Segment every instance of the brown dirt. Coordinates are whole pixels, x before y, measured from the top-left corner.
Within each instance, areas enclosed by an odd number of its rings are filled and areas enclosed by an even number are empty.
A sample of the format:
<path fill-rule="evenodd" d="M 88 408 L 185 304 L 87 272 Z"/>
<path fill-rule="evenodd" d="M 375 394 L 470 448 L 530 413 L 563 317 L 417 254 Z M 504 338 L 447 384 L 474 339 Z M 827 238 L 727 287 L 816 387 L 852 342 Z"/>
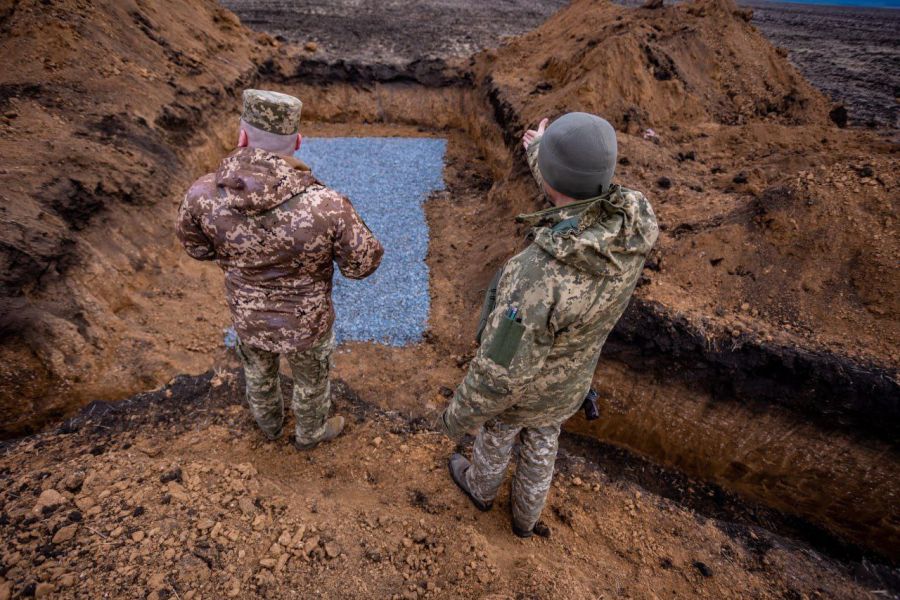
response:
<path fill-rule="evenodd" d="M 553 532 L 551 539 L 519 540 L 510 534 L 505 493 L 491 513 L 479 513 L 449 481 L 444 462 L 454 443 L 428 428 L 372 408 L 339 383 L 336 395 L 338 410 L 351 416 L 348 434 L 310 452 L 298 453 L 286 441 L 264 442 L 240 402 L 243 383 L 235 372 L 223 371 L 213 377 L 181 378 L 162 390 L 113 406 L 97 404 L 56 432 L 6 446 L 0 459 L 0 532 L 9 542 L 0 553 L 0 596 L 111 597 L 174 598 L 318 596 L 332 598 L 599 598 L 606 597 L 785 598 L 869 598 L 868 588 L 853 581 L 843 565 L 765 530 L 712 519 L 645 489 L 627 477 L 607 475 L 564 450 L 545 517 Z"/>
<path fill-rule="evenodd" d="M 896 559 L 898 461 L 896 457 L 897 324 L 896 145 L 865 132 L 838 129 L 827 119 L 830 107 L 728 2 L 701 2 L 649 11 L 579 0 L 536 31 L 487 52 L 462 71 L 441 65 L 418 72 L 308 64 L 308 52 L 249 33 L 213 3 L 161 8 L 156 2 L 108 3 L 56 2 L 48 12 L 28 0 L 0 5 L 0 52 L 20 58 L 0 73 L 0 183 L 4 188 L 2 340 L 0 344 L 0 427 L 6 435 L 28 432 L 95 399 L 119 399 L 163 383 L 179 372 L 197 373 L 230 360 L 219 345 L 227 319 L 218 270 L 186 258 L 171 235 L 171 217 L 188 182 L 211 167 L 230 147 L 240 88 L 260 81 L 302 96 L 308 134 L 441 135 L 449 138 L 446 192 L 428 201 L 432 311 L 427 341 L 401 350 L 353 343 L 338 350 L 336 373 L 376 408 L 401 412 L 400 424 L 435 413 L 446 401 L 440 389 L 457 384 L 473 349 L 471 336 L 485 281 L 522 239 L 510 217 L 540 204 L 518 153 L 517 139 L 526 125 L 573 108 L 601 112 L 622 130 L 620 181 L 649 193 L 665 230 L 634 303 L 610 341 L 596 381 L 604 393 L 604 420 L 590 429 L 576 418 L 569 425 L 788 512 L 798 513 L 838 534 Z M 734 570 L 706 590 L 667 527 L 663 509 L 649 511 L 646 546 L 663 548 L 644 565 L 623 530 L 605 537 L 582 510 L 620 510 L 625 495 L 596 500 L 586 495 L 568 520 L 591 522 L 563 539 L 587 562 L 572 564 L 561 543 L 531 584 L 548 596 L 659 595 L 722 594 L 753 589 L 763 596 L 795 595 L 781 584 L 812 594 L 816 578 L 849 598 L 859 590 L 837 569 L 792 549 L 770 569 L 734 561 L 701 526 L 676 525 Z M 335 489 L 317 465 L 298 474 L 285 470 L 286 447 L 255 447 L 245 417 L 234 408 L 222 418 L 242 423 L 226 447 L 208 421 L 186 419 L 171 431 L 135 430 L 147 443 L 178 448 L 146 463 L 151 470 L 185 456 L 203 466 L 216 461 L 253 461 L 268 491 L 310 488 L 311 496 L 347 491 L 347 509 L 330 497 L 320 518 L 296 496 L 288 500 L 292 520 L 320 523 L 348 549 L 355 535 L 380 545 L 382 533 L 360 534 L 351 510 L 372 505 L 412 527 L 422 517 L 450 549 L 452 532 L 441 523 L 462 514 L 461 501 L 433 519 L 390 504 L 393 488 L 370 498 L 347 454 L 332 454 L 323 464 L 350 481 Z M 407 461 L 387 478 L 453 499 L 439 466 L 448 444 L 423 436 L 407 443 L 424 462 Z M 473 589 L 465 577 L 451 596 L 495 593 L 492 576 L 512 590 L 535 559 L 511 549 L 502 517 L 494 515 L 483 551 L 515 556 Z M 322 571 L 333 594 L 346 590 L 347 577 L 373 569 L 358 553 L 339 562 L 291 560 L 298 578 Z M 134 568 L 91 572 L 130 591 L 152 575 L 141 565 L 176 570 L 156 552 L 126 557 Z M 64 459 L 89 461 L 80 443 L 50 436 L 26 440 L 23 445 L 57 444 Z M 53 453 L 35 451 L 8 469 L 49 470 Z M 388 567 L 375 576 L 378 591 L 408 592 Z M 39 519 L 20 534 L 28 545 L 61 523 Z M 258 549 L 241 557 L 240 578 L 257 576 Z M 16 587 L 40 571 L 37 558 L 20 567 Z M 192 455 L 179 435 L 190 426 L 202 450 Z M 666 556 L 680 567 L 676 575 L 651 566 Z M 37 33 L 50 26 L 72 32 L 49 41 Z M 352 434 L 342 444 L 361 453 L 367 440 Z M 389 440 L 377 418 L 364 433 Z M 123 444 L 110 467 L 131 460 Z M 658 131 L 659 144 L 640 137 L 648 126 Z M 158 512 L 140 526 L 176 516 Z M 97 513 L 105 528 L 115 512 Z M 187 504 L 197 510 L 208 506 L 198 497 Z"/>
<path fill-rule="evenodd" d="M 198 318 L 179 309 L 186 272 L 200 274 L 187 260 L 175 278 L 170 268 L 182 260 L 167 243 L 174 202 L 198 165 L 211 161 L 203 146 L 216 146 L 215 131 L 205 132 L 216 110 L 257 76 L 262 61 L 272 53 L 271 37 L 248 33 L 234 16 L 210 0 L 172 6 L 141 2 L 45 2 L 26 0 L 0 3 L 0 141 L 2 198 L 0 240 L 0 335 L 3 339 L 0 402 L 4 432 L 26 432 L 34 423 L 96 398 L 117 398 L 171 376 L 174 366 L 204 370 L 207 358 L 197 358 L 221 323 L 204 323 L 202 341 L 190 336 L 175 347 L 169 342 L 181 322 Z"/>
<path fill-rule="evenodd" d="M 495 104 L 507 110 L 508 133 L 574 109 L 606 115 L 622 133 L 620 137 L 622 163 L 617 178 L 650 194 L 664 231 L 640 298 L 709 328 L 733 331 L 800 346 L 826 348 L 896 369 L 900 342 L 898 262 L 896 145 L 862 132 L 837 129 L 828 119 L 829 105 L 741 16 L 742 12 L 729 2 L 702 2 L 650 10 L 632 9 L 584 0 L 557 14 L 538 30 L 515 39 L 484 59 L 481 67 L 492 80 Z M 527 180 L 520 171 L 506 184 L 510 200 L 524 209 L 534 206 Z M 641 138 L 647 127 L 659 133 L 659 144 Z M 549 58 L 544 48 L 552 43 L 555 51 Z"/>

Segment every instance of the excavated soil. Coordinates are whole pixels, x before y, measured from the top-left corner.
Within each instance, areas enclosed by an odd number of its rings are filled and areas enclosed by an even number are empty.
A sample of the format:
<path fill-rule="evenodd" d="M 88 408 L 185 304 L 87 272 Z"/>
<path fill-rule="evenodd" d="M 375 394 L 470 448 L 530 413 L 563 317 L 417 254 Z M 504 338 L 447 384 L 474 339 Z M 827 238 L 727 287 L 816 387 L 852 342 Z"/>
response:
<path fill-rule="evenodd" d="M 545 516 L 553 532 L 550 540 L 520 540 L 509 533 L 508 495 L 503 493 L 491 513 L 479 513 L 449 481 L 444 461 L 455 445 L 425 425 L 373 408 L 342 383 L 335 385 L 336 409 L 350 417 L 348 434 L 305 454 L 294 451 L 287 441 L 263 442 L 242 404 L 243 383 L 237 369 L 197 378 L 181 377 L 159 391 L 113 405 L 96 403 L 57 431 L 0 447 L 0 532 L 8 542 L 0 554 L 0 597 L 105 597 L 162 599 L 310 597 L 345 598 L 661 598 L 869 598 L 871 587 L 885 585 L 874 568 L 842 563 L 751 523 L 724 520 L 692 506 L 703 502 L 674 501 L 639 484 L 642 466 L 617 456 L 618 473 L 602 471 L 583 458 L 579 441 L 566 438 Z M 684 498 L 717 495 L 724 505 L 736 503 L 724 493 L 677 477 L 670 480 Z"/>
<path fill-rule="evenodd" d="M 0 157 L 0 220 L 0 408 L 4 433 L 23 433 L 94 399 L 117 399 L 156 385 L 179 370 L 203 371 L 210 365 L 206 351 L 221 324 L 201 322 L 202 339 L 181 335 L 181 321 L 205 318 L 183 309 L 183 284 L 201 275 L 192 264 L 172 271 L 182 260 L 170 238 L 176 201 L 196 173 L 222 155 L 215 118 L 222 105 L 257 78 L 262 64 L 272 53 L 271 38 L 249 33 L 232 14 L 211 1 L 164 6 L 154 2 L 45 2 L 25 0 L 0 3 Z"/>
<path fill-rule="evenodd" d="M 127 564 L 89 572 L 128 594 L 184 595 L 204 579 L 269 595 L 282 554 L 301 588 L 322 576 L 325 593 L 347 593 L 347 578 L 363 573 L 375 596 L 410 593 L 427 561 L 440 565 L 416 540 L 406 581 L 382 530 L 357 527 L 354 510 L 384 510 L 393 533 L 422 527 L 464 565 L 475 559 L 468 540 L 478 538 L 495 568 L 432 582 L 451 596 L 537 588 L 542 596 L 655 595 L 816 596 L 852 597 L 861 592 L 846 569 L 882 588 L 875 562 L 896 561 L 899 546 L 897 427 L 897 326 L 896 144 L 876 134 L 838 127 L 829 116 L 832 106 L 747 21 L 750 15 L 726 1 L 702 1 L 651 11 L 578 0 L 540 27 L 466 63 L 379 65 L 315 58 L 315 53 L 242 28 L 234 16 L 211 3 L 162 7 L 154 3 L 23 2 L 0 4 L 0 52 L 11 67 L 0 72 L 0 183 L 3 189 L 0 426 L 6 436 L 32 432 L 94 400 L 117 400 L 167 382 L 177 373 L 234 367 L 220 340 L 228 321 L 218 269 L 188 260 L 172 238 L 171 221 L 184 188 L 229 150 L 242 87 L 265 84 L 302 97 L 308 135 L 434 135 L 449 138 L 445 191 L 428 201 L 432 311 L 425 343 L 395 350 L 371 344 L 345 344 L 337 353 L 336 375 L 363 398 L 373 420 L 325 451 L 330 462 L 292 454 L 288 446 L 259 446 L 228 382 L 227 400 L 197 382 L 172 390 L 179 409 L 166 414 L 173 430 L 151 430 L 148 417 L 112 410 L 91 436 L 134 422 L 131 436 L 164 450 L 141 467 L 152 470 L 184 460 L 197 477 L 217 476 L 241 461 L 255 465 L 260 503 L 284 495 L 287 508 L 258 504 L 254 510 L 326 531 L 307 553 L 293 547 L 258 565 L 272 541 L 261 534 L 236 562 L 209 558 L 241 552 L 224 531 L 249 532 L 253 524 L 226 521 L 213 538 L 161 504 L 139 524 L 145 536 L 108 538 L 126 505 L 101 502 L 85 561 L 112 547 Z M 748 522 L 799 540 L 772 569 L 736 559 L 702 523 L 673 527 L 735 568 L 725 577 L 701 557 L 713 578 L 675 548 L 661 505 L 649 511 L 644 548 L 630 532 L 598 536 L 590 511 L 620 510 L 624 497 L 584 495 L 570 513 L 555 500 L 556 523 L 592 522 L 546 552 L 514 550 L 496 513 L 490 536 L 476 532 L 453 544 L 458 529 L 445 527 L 465 506 L 448 486 L 439 460 L 451 447 L 431 434 L 403 442 L 419 454 L 385 479 L 428 490 L 449 502 L 441 518 L 419 515 L 393 497 L 396 484 L 373 496 L 356 477 L 370 438 L 434 415 L 465 372 L 484 284 L 523 239 L 511 217 L 542 202 L 523 165 L 518 139 L 524 127 L 571 109 L 606 115 L 620 131 L 620 181 L 648 193 L 664 230 L 632 305 L 608 342 L 595 382 L 603 397 L 604 418 L 592 426 L 575 417 L 566 427 L 629 449 L 599 457 L 605 471 L 658 472 L 632 452 L 714 484 L 711 499 L 729 489 L 777 516 Z M 65 524 L 55 512 L 42 519 L 7 518 L 22 549 L 4 555 L 5 576 L 20 593 L 42 580 L 61 586 L 73 554 L 58 553 L 43 539 Z M 76 437 L 39 436 L 10 445 L 8 476 L 60 471 L 52 452 L 14 450 L 47 444 L 67 460 L 95 461 L 80 430 Z M 159 480 L 120 472 L 102 481 L 151 496 Z M 91 447 L 120 448 L 97 468 L 120 471 L 135 455 L 112 437 Z M 32 509 L 38 491 L 4 495 L 8 515 Z M 187 487 L 184 516 L 213 509 Z M 374 568 L 358 540 L 376 546 L 392 567 Z M 618 484 L 586 465 L 610 495 Z M 304 496 L 328 498 L 327 511 L 305 504 Z M 657 490 L 690 515 L 693 503 Z M 329 561 L 327 543 L 336 540 L 340 551 Z M 615 514 L 596 528 L 620 526 Z M 156 549 L 166 538 L 175 555 Z M 817 551 L 851 562 L 839 566 Z"/>

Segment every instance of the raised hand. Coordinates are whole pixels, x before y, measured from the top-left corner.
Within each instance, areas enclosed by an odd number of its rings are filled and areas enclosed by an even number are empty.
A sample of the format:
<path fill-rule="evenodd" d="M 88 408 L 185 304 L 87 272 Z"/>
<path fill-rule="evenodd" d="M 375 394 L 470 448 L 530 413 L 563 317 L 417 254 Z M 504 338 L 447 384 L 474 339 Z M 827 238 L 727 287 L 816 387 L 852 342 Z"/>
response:
<path fill-rule="evenodd" d="M 549 118 L 545 118 L 540 121 L 537 130 L 527 130 L 524 134 L 522 139 L 524 148 L 527 150 L 534 140 L 542 136 L 549 122 Z"/>

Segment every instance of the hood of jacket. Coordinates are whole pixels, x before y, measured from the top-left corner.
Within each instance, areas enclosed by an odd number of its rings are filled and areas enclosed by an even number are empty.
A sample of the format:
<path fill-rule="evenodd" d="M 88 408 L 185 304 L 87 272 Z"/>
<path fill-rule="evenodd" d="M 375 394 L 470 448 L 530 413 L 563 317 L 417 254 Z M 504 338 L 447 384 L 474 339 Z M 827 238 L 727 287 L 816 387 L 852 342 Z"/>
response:
<path fill-rule="evenodd" d="M 224 159 L 215 174 L 215 183 L 219 194 L 230 208 L 246 214 L 259 214 L 280 205 L 306 188 L 318 182 L 311 173 L 309 167 L 294 157 L 277 155 L 261 149 L 245 147 L 237 149 Z"/>
<path fill-rule="evenodd" d="M 639 192 L 613 185 L 609 192 L 598 197 L 517 217 L 517 221 L 531 225 L 534 243 L 556 259 L 578 269 L 595 275 L 610 276 L 620 272 L 627 261 L 636 257 L 645 257 L 655 244 L 659 231 L 656 217 L 647 199 Z"/>

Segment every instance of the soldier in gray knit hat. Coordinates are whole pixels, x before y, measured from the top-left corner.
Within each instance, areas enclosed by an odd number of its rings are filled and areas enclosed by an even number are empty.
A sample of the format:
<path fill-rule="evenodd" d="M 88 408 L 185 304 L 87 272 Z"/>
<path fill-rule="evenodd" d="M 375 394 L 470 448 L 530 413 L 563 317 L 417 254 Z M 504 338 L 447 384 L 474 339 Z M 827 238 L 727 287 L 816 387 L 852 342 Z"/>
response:
<path fill-rule="evenodd" d="M 540 153 L 533 153 L 537 159 L 536 170 L 546 186 L 564 196 L 577 200 L 589 199 L 609 191 L 615 169 L 617 156 L 617 143 L 615 131 L 607 121 L 598 116 L 581 112 L 572 112 L 561 116 L 548 128 L 546 118 L 541 122 L 537 131 L 528 131 L 522 139 L 527 149 L 533 141 L 540 138 Z"/>
<path fill-rule="evenodd" d="M 461 384 L 441 417 L 440 426 L 452 439 L 477 430 L 471 461 L 458 453 L 449 458 L 450 476 L 480 510 L 489 510 L 498 493 L 516 446 L 517 463 L 511 491 L 512 530 L 518 537 L 549 536 L 549 528 L 539 520 L 551 486 L 561 424 L 583 406 L 605 339 L 626 308 L 648 254 L 659 233 L 652 207 L 642 193 L 611 183 L 616 161 L 615 130 L 602 118 L 584 113 L 569 113 L 547 127 L 547 120 L 523 136 L 528 163 L 537 182 L 554 207 L 518 217 L 518 221 L 530 226 L 530 246 L 507 261 L 488 289 L 477 338 L 480 345 Z"/>

